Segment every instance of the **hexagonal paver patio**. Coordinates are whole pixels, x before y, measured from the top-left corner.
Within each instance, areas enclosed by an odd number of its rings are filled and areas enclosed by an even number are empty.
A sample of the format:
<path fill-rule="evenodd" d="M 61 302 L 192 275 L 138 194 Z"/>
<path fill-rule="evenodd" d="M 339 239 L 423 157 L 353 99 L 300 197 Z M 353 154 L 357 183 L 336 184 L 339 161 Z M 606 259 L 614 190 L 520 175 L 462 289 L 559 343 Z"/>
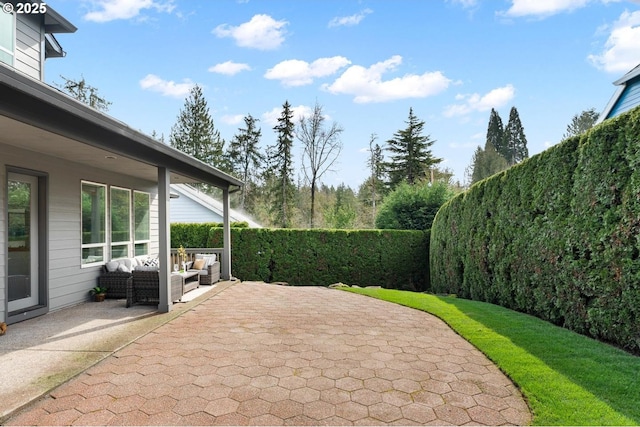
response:
<path fill-rule="evenodd" d="M 244 282 L 213 296 L 179 317 L 147 334 L 55 390 L 47 396 L 6 421 L 5 425 L 148 425 L 152 424 L 223 425 L 366 425 L 383 424 L 424 425 L 428 424 L 525 425 L 531 421 L 530 412 L 518 390 L 488 359 L 438 319 L 426 313 L 366 297 L 319 287 L 290 287 Z"/>

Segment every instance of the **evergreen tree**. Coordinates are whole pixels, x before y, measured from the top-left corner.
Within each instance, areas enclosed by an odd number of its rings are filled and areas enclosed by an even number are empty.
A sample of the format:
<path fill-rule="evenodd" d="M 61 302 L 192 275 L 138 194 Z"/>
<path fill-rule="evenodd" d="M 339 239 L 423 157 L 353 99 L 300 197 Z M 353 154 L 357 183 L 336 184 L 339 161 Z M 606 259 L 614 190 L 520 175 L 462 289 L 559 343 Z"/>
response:
<path fill-rule="evenodd" d="M 509 165 L 511 166 L 516 164 L 529 157 L 528 153 L 527 142 L 523 127 L 521 123 L 517 109 L 513 106 L 510 111 L 509 120 L 505 130 L 505 142 L 507 153 L 505 157 Z"/>
<path fill-rule="evenodd" d="M 492 108 L 488 125 L 487 133 L 486 138 L 486 142 L 491 144 L 492 147 L 506 159 L 508 155 L 508 150 L 506 145 L 505 136 L 505 132 L 502 120 L 498 113 Z"/>
<path fill-rule="evenodd" d="M 507 160 L 499 153 L 494 149 L 491 143 L 488 140 L 483 151 L 479 146 L 473 156 L 471 166 L 471 184 L 475 183 L 492 175 L 508 168 Z"/>
<path fill-rule="evenodd" d="M 270 212 L 273 217 L 273 222 L 276 227 L 287 228 L 292 227 L 293 210 L 295 203 L 295 186 L 293 180 L 293 164 L 292 151 L 295 126 L 293 120 L 293 112 L 288 101 L 284 102 L 281 115 L 278 119 L 278 123 L 273 129 L 276 133 L 277 139 L 275 146 L 268 147 L 268 157 L 269 165 L 267 171 L 267 180 L 269 184 L 269 189 L 268 193 L 272 201 L 270 208 Z"/>
<path fill-rule="evenodd" d="M 348 229 L 353 228 L 356 220 L 355 195 L 352 189 L 342 183 L 331 193 L 335 193 L 335 199 L 332 206 L 328 207 L 325 211 L 324 215 L 325 223 L 328 227 L 336 229 Z"/>
<path fill-rule="evenodd" d="M 159 134 L 154 130 L 152 130 L 152 132 L 150 136 L 155 140 L 160 142 L 165 143 L 165 139 L 164 134 Z"/>
<path fill-rule="evenodd" d="M 430 139 L 430 136 L 422 134 L 425 122 L 419 121 L 410 108 L 406 129 L 397 131 L 392 139 L 388 140 L 386 150 L 391 153 L 391 158 L 390 162 L 386 163 L 385 168 L 389 178 L 389 184 L 392 189 L 404 181 L 412 185 L 424 178 L 429 169 L 441 162 L 442 160 L 433 156 L 430 147 L 436 142 Z"/>
<path fill-rule="evenodd" d="M 581 134 L 585 132 L 592 127 L 596 122 L 599 116 L 593 107 L 591 109 L 583 111 L 579 115 L 575 115 L 572 119 L 571 123 L 567 127 L 566 133 L 563 135 L 562 139 L 566 139 L 572 136 L 576 136 Z"/>
<path fill-rule="evenodd" d="M 471 160 L 469 177 L 471 184 L 479 181 L 507 168 L 509 166 L 506 159 L 509 155 L 509 150 L 506 143 L 505 130 L 501 119 L 498 113 L 492 108 L 488 125 L 486 137 L 486 141 L 484 149 L 478 146 Z"/>
<path fill-rule="evenodd" d="M 239 133 L 235 135 L 230 144 L 228 155 L 229 163 L 233 169 L 233 174 L 245 183 L 241 191 L 239 206 L 242 210 L 246 208 L 247 199 L 247 195 L 253 193 L 257 184 L 257 179 L 259 172 L 263 167 L 264 157 L 260 152 L 258 146 L 260 142 L 261 134 L 261 129 L 257 128 L 256 124 L 258 119 L 253 118 L 250 114 L 244 118 L 245 128 L 238 128 Z"/>
<path fill-rule="evenodd" d="M 224 142 L 215 128 L 206 101 L 203 96 L 202 89 L 197 85 L 191 89 L 189 96 L 185 100 L 184 108 L 180 110 L 176 123 L 172 126 L 169 138 L 171 146 L 208 164 L 228 172 L 229 168 L 223 154 Z"/>
<path fill-rule="evenodd" d="M 430 229 L 436 213 L 443 204 L 454 196 L 454 192 L 446 183 L 440 182 L 430 183 L 424 180 L 413 185 L 404 182 L 398 185 L 385 199 L 381 206 L 376 219 L 376 228 L 385 229 L 401 229 L 424 230 Z"/>

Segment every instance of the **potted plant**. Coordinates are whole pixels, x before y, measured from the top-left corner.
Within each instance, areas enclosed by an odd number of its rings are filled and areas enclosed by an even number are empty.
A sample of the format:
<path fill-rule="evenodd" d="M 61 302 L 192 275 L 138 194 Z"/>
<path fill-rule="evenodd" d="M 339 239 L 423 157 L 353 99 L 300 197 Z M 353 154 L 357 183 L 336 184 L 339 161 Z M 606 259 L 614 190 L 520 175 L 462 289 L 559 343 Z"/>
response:
<path fill-rule="evenodd" d="M 180 246 L 178 249 L 178 256 L 181 261 L 181 265 L 182 267 L 180 271 L 182 274 L 186 269 L 186 258 L 187 256 L 185 248 L 181 245 Z"/>
<path fill-rule="evenodd" d="M 99 302 L 105 301 L 104 300 L 106 295 L 107 287 L 96 286 L 89 291 L 90 295 L 94 297 L 94 301 Z"/>

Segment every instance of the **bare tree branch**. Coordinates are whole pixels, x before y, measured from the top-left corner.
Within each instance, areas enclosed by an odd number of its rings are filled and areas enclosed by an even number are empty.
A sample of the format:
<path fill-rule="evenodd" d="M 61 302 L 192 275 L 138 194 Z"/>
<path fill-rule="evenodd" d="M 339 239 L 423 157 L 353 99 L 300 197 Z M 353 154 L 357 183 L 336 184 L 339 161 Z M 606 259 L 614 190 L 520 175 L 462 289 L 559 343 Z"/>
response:
<path fill-rule="evenodd" d="M 311 202 L 310 227 L 314 228 L 315 198 L 316 188 L 319 180 L 326 172 L 330 170 L 337 160 L 342 148 L 342 143 L 339 135 L 343 132 L 343 128 L 334 122 L 327 130 L 324 126 L 325 118 L 322 111 L 322 107 L 317 102 L 311 116 L 307 118 L 301 117 L 296 135 L 297 139 L 301 141 L 303 145 L 302 168 L 305 179 L 311 186 Z"/>

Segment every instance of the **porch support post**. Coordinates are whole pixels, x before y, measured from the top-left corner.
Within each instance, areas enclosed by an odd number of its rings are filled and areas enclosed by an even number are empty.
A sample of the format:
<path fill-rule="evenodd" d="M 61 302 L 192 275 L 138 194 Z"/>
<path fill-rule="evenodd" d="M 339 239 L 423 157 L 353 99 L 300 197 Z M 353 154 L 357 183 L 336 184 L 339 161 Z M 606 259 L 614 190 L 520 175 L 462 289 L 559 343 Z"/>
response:
<path fill-rule="evenodd" d="M 170 281 L 171 268 L 169 264 L 170 252 L 170 214 L 169 210 L 170 196 L 170 171 L 166 168 L 162 167 L 158 167 L 158 217 L 159 239 L 159 301 L 158 312 L 169 312 L 172 308 Z"/>
<path fill-rule="evenodd" d="M 221 263 L 221 278 L 224 280 L 231 280 L 231 249 L 230 218 L 230 193 L 228 187 L 223 190 L 223 251 Z"/>

